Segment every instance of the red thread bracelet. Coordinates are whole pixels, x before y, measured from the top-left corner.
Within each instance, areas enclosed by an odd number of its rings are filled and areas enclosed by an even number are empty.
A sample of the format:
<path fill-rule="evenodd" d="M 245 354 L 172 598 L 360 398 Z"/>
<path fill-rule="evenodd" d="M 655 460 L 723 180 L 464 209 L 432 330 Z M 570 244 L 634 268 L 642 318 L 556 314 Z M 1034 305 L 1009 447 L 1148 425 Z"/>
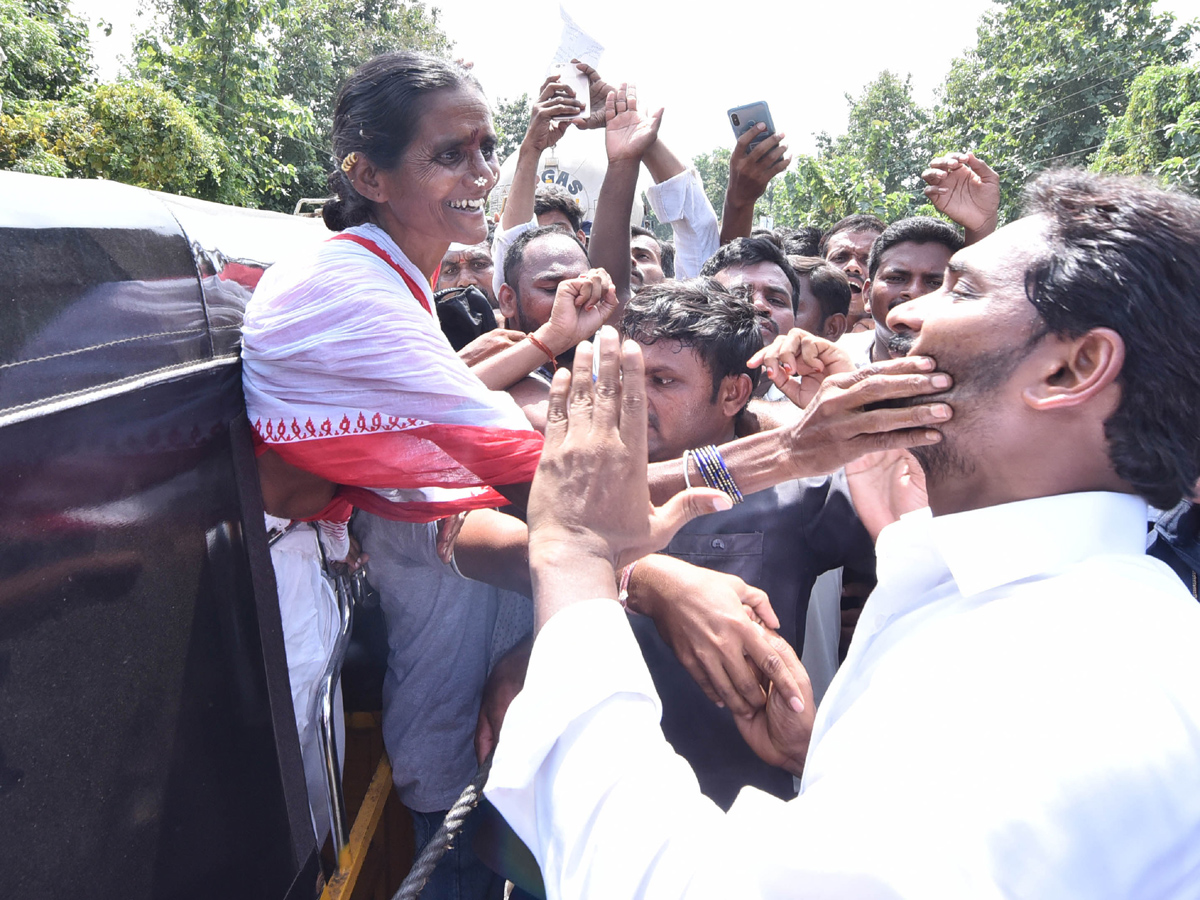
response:
<path fill-rule="evenodd" d="M 530 333 L 525 336 L 534 346 L 546 355 L 554 371 L 556 371 L 558 367 L 557 359 L 548 347 L 539 339 Z"/>

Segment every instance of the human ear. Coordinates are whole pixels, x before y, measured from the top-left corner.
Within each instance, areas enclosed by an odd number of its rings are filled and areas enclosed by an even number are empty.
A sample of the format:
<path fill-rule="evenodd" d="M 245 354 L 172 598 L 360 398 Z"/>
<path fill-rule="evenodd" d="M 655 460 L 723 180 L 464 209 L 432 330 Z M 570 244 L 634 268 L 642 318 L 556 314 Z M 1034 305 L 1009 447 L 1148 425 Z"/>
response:
<path fill-rule="evenodd" d="M 496 295 L 500 310 L 509 325 L 516 322 L 517 312 L 516 294 L 512 287 L 506 283 L 502 283 Z"/>
<path fill-rule="evenodd" d="M 844 314 L 836 313 L 826 318 L 823 327 L 821 336 L 831 342 L 835 342 L 843 336 L 846 330 L 847 324 L 847 318 Z"/>
<path fill-rule="evenodd" d="M 750 375 L 744 374 L 726 376 L 722 381 L 718 399 L 725 414 L 731 417 L 737 415 L 748 403 L 753 389 Z"/>
<path fill-rule="evenodd" d="M 386 202 L 389 198 L 387 185 L 382 177 L 382 171 L 364 156 L 360 157 L 351 174 L 351 182 L 356 191 L 368 200 L 379 203 Z"/>
<path fill-rule="evenodd" d="M 1094 399 L 1114 384 L 1122 369 L 1125 357 L 1125 345 L 1120 335 L 1110 328 L 1093 328 L 1078 338 L 1070 339 L 1058 338 L 1052 335 L 1043 341 L 1044 349 L 1034 355 L 1045 357 L 1038 363 L 1040 375 L 1037 381 L 1024 389 L 1023 398 L 1026 404 L 1035 410 L 1050 411 L 1080 406 Z"/>

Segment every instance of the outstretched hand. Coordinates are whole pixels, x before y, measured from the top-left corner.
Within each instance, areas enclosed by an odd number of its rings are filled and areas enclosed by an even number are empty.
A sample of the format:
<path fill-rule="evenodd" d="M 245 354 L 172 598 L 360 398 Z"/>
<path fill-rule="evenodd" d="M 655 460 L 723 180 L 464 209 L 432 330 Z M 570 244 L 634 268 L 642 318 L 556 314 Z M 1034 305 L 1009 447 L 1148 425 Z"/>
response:
<path fill-rule="evenodd" d="M 796 328 L 786 334 L 776 337 L 771 344 L 756 352 L 746 363 L 751 368 L 763 366 L 766 377 L 782 391 L 795 406 L 803 408 L 812 400 L 826 377 L 855 371 L 856 366 L 846 351 L 835 343 Z"/>
<path fill-rule="evenodd" d="M 1000 182 L 998 174 L 972 152 L 951 154 L 933 159 L 921 177 L 927 184 L 924 192 L 936 209 L 964 227 L 977 240 L 996 229 L 1000 199 Z"/>
<path fill-rule="evenodd" d="M 647 477 L 647 431 L 644 362 L 637 342 L 620 340 L 615 329 L 605 325 L 598 335 L 599 368 L 595 381 L 592 375 L 593 345 L 585 340 L 577 346 L 572 371 L 558 370 L 552 384 L 548 404 L 545 444 L 531 490 L 528 509 L 529 549 L 536 594 L 539 580 L 554 573 L 538 564 L 540 559 L 553 557 L 557 563 L 570 566 L 572 578 L 602 562 L 612 571 L 664 547 L 684 524 L 699 515 L 730 508 L 732 502 L 722 491 L 696 487 L 676 495 L 661 507 L 651 505 Z M 615 579 L 601 593 L 615 595 Z"/>
<path fill-rule="evenodd" d="M 618 89 L 609 93 L 604 102 L 606 152 L 610 163 L 625 160 L 639 161 L 656 141 L 663 113 L 662 107 L 648 117 L 638 111 L 636 89 L 635 85 L 622 83 Z"/>

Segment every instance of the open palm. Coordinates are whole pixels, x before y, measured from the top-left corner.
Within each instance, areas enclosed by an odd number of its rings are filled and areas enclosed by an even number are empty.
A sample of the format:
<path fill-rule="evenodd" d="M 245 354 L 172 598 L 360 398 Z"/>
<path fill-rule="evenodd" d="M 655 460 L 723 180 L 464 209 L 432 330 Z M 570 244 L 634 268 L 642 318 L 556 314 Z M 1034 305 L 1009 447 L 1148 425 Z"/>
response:
<path fill-rule="evenodd" d="M 606 150 L 609 160 L 640 159 L 657 139 L 662 113 L 661 109 L 649 116 L 645 116 L 638 111 L 636 89 L 633 85 L 622 84 L 619 89 L 610 93 L 606 99 L 605 110 Z"/>

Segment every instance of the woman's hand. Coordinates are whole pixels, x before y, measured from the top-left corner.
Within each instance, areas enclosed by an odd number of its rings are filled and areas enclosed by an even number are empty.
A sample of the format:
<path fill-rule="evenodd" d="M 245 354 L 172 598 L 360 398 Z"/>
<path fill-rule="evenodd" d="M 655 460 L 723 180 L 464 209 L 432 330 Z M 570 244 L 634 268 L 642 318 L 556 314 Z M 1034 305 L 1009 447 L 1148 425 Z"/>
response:
<path fill-rule="evenodd" d="M 767 633 L 760 625 L 776 630 L 780 624 L 765 593 L 733 575 L 702 568 L 669 556 L 652 555 L 638 562 L 630 582 L 628 608 L 652 618 L 659 633 L 709 699 L 720 706 L 726 706 L 736 715 L 749 715 L 764 704 L 766 696 L 760 684 L 760 674 L 749 659 L 770 652 L 771 647 L 765 644 Z"/>
<path fill-rule="evenodd" d="M 746 364 L 751 367 L 763 366 L 765 375 L 798 407 L 804 408 L 817 392 L 823 380 L 829 376 L 855 371 L 855 365 L 845 350 L 833 343 L 797 328 L 775 338 L 771 344 L 754 354 Z M 793 376 L 800 376 L 799 381 L 793 380 Z"/>
<path fill-rule="evenodd" d="M 548 322 L 537 330 L 536 336 L 558 356 L 575 346 L 581 341 L 592 337 L 617 308 L 618 300 L 611 278 L 603 268 L 594 268 L 573 279 L 566 280 L 559 284 Z"/>
<path fill-rule="evenodd" d="M 497 328 L 486 332 L 463 347 L 457 354 L 469 369 L 506 349 L 519 343 L 526 338 L 525 333 L 513 330 Z"/>

